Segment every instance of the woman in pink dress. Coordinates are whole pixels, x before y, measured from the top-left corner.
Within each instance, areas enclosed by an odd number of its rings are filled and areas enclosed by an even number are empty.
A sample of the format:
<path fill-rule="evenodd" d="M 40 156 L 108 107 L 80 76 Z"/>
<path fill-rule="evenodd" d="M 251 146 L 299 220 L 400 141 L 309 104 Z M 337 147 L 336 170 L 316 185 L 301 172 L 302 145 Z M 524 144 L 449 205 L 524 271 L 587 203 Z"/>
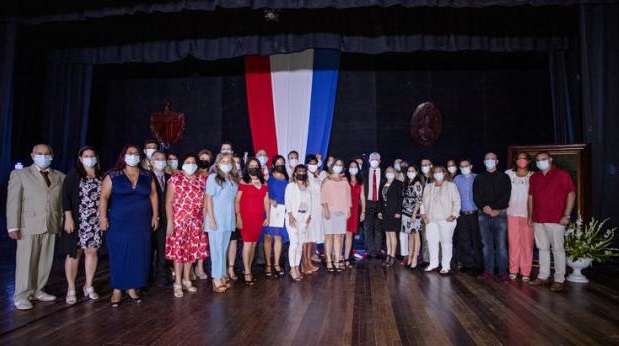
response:
<path fill-rule="evenodd" d="M 172 220 L 167 223 L 167 234 L 165 252 L 165 258 L 174 262 L 175 277 L 174 290 L 174 297 L 183 297 L 183 289 L 194 294 L 198 290 L 191 284 L 191 275 L 192 263 L 206 259 L 207 237 L 203 230 L 203 200 L 207 176 L 195 174 L 198 169 L 198 156 L 189 153 L 182 162 L 182 172 L 176 173 L 169 179 L 166 192 L 166 209 L 167 219 Z"/>

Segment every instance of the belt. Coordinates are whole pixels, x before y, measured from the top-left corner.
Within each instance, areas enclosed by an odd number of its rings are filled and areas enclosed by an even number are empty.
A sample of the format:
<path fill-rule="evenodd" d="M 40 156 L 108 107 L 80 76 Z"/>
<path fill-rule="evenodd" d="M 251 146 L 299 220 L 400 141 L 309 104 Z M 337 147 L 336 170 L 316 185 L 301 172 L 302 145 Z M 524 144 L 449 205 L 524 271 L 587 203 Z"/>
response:
<path fill-rule="evenodd" d="M 475 210 L 471 211 L 461 211 L 460 214 L 463 215 L 468 215 L 477 214 L 478 212 L 478 210 Z"/>
<path fill-rule="evenodd" d="M 298 210 L 297 212 L 301 214 L 307 213 L 309 211 L 305 210 Z"/>

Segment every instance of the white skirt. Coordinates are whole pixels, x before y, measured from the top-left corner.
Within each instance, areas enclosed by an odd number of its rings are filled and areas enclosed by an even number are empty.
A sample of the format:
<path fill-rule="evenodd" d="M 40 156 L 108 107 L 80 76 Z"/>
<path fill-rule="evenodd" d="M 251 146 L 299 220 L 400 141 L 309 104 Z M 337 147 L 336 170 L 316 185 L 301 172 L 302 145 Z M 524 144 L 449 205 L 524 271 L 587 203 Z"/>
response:
<path fill-rule="evenodd" d="M 320 199 L 318 199 L 317 203 L 313 203 L 311 210 L 311 218 L 309 223 L 307 229 L 306 241 L 313 243 L 324 243 L 324 239 L 323 216 L 323 208 L 320 204 Z M 314 202 L 315 195 L 312 195 L 313 201 Z"/>
<path fill-rule="evenodd" d="M 341 211 L 335 211 L 331 213 L 329 220 L 324 219 L 324 233 L 329 235 L 340 234 L 345 234 L 346 232 L 347 221 L 346 214 Z"/>

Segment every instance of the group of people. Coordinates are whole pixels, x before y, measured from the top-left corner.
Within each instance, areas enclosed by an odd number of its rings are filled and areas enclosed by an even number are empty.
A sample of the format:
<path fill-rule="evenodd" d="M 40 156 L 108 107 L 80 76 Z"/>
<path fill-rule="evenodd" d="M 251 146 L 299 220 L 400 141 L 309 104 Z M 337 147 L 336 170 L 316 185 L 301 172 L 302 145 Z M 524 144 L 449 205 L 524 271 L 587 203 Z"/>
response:
<path fill-rule="evenodd" d="M 334 156 L 308 155 L 302 163 L 297 152 L 269 157 L 265 150 L 258 150 L 255 156 L 244 159 L 235 153 L 231 143 L 225 141 L 216 155 L 207 150 L 182 155 L 160 152 L 156 141 L 146 140 L 142 149 L 135 145 L 124 146 L 114 167 L 104 174 L 100 168 L 98 152 L 88 145 L 78 151 L 75 169 L 66 175 L 51 168 L 54 153 L 48 144 L 35 145 L 31 154 L 33 165 L 11 173 L 7 201 L 7 228 L 11 238 L 17 240 L 15 306 L 19 310 L 33 309 L 31 300 L 54 301 L 56 297 L 44 291 L 52 264 L 56 240 L 65 259 L 67 285 L 66 304 L 74 304 L 77 300 L 75 284 L 80 258 L 84 254 L 86 279 L 82 294 L 90 299 L 100 298 L 93 287 L 99 249 L 106 238 L 113 291 L 110 304 L 116 308 L 123 299 L 123 290 L 135 302 L 141 302 L 139 290 L 148 286 L 150 281 L 163 286 L 171 284 L 174 297 L 197 292 L 192 280 L 208 278 L 203 261 L 210 259 L 213 292 L 224 293 L 238 279 L 235 270 L 238 242 L 242 241 L 243 282 L 250 287 L 257 281 L 252 271 L 255 257 L 265 260 L 265 277 L 284 277 L 285 272 L 282 260 L 286 242 L 290 278 L 296 282 L 318 271 L 317 244 L 324 244 L 324 261 L 327 272 L 338 272 L 351 268 L 354 237 L 362 229 L 367 258 L 380 258 L 385 269 L 394 266 L 399 251 L 402 266 L 447 275 L 454 269 L 497 281 L 521 280 L 537 286 L 550 284 L 550 250 L 554 257 L 555 273 L 551 291 L 564 290 L 565 268 L 564 233 L 574 206 L 575 190 L 569 174 L 553 165 L 553 157 L 547 152 L 539 152 L 534 159 L 538 172 L 530 172 L 530 157 L 525 153 L 518 153 L 507 172 L 497 170 L 498 158 L 495 153 L 485 154 L 483 172 L 474 173 L 471 159 L 449 160 L 444 167 L 424 158 L 418 166 L 399 159 L 390 166 L 382 168 L 380 153 L 347 161 Z M 535 280 L 530 280 L 534 245 L 539 249 L 540 270 Z"/>

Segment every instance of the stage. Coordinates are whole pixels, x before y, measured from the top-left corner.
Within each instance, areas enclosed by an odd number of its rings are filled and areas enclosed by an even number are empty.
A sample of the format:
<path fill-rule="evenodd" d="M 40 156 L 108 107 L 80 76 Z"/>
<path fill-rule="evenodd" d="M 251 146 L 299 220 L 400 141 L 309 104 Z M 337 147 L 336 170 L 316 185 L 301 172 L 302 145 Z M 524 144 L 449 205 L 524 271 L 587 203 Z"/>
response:
<path fill-rule="evenodd" d="M 101 260 L 95 281 L 95 287 L 102 296 L 99 301 L 86 301 L 80 294 L 77 305 L 69 306 L 64 303 L 65 283 L 61 260 L 57 258 L 49 282 L 49 292 L 62 297 L 55 303 L 35 302 L 35 310 L 18 312 L 12 307 L 13 274 L 14 270 L 13 245 L 3 240 L 2 245 L 1 277 L 3 290 L 0 299 L 0 344 L 39 344 L 44 345 L 97 344 L 166 345 L 175 344 L 198 345 L 261 344 L 272 345 L 307 344 L 338 345 L 374 345 L 513 344 L 558 345 L 613 344 L 619 341 L 619 281 L 616 268 L 599 265 L 585 272 L 592 281 L 586 285 L 569 284 L 565 293 L 553 293 L 547 288 L 535 288 L 521 282 L 503 283 L 483 281 L 465 274 L 454 274 L 447 277 L 402 269 L 399 265 L 386 271 L 377 260 L 360 262 L 351 270 L 330 274 L 323 270 L 297 284 L 289 279 L 265 279 L 261 268 L 255 267 L 258 284 L 249 288 L 239 281 L 224 294 L 214 294 L 209 280 L 196 282 L 199 292 L 174 299 L 171 288 L 150 288 L 141 304 L 131 304 L 126 299 L 118 309 L 110 308 L 109 272 L 106 259 Z M 83 282 L 83 271 L 78 278 L 78 288 Z"/>

